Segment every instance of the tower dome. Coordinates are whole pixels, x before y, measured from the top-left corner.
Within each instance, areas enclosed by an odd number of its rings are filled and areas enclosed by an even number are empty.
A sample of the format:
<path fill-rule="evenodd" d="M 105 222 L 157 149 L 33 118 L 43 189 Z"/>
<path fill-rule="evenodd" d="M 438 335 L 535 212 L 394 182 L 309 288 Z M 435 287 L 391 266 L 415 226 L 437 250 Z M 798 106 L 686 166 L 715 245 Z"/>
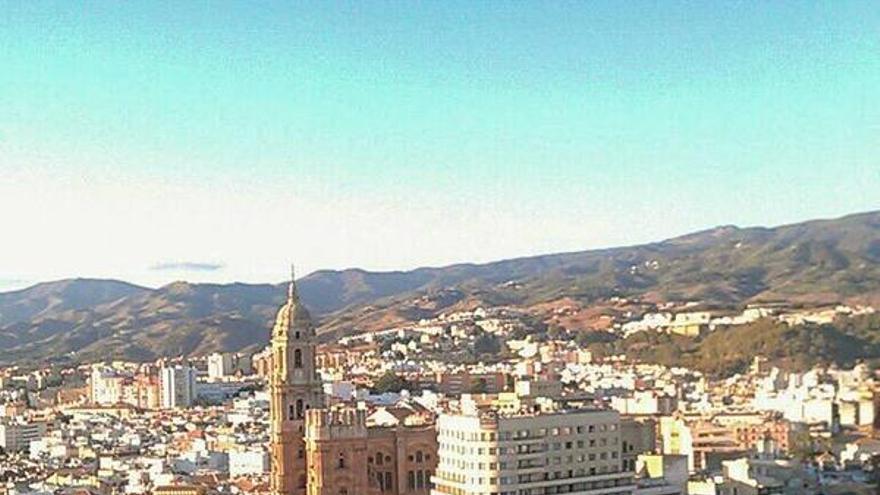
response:
<path fill-rule="evenodd" d="M 288 294 L 287 301 L 282 305 L 277 314 L 272 332 L 273 336 L 284 337 L 299 332 L 299 335 L 306 336 L 310 336 L 314 335 L 314 329 L 311 317 L 308 311 L 300 300 L 295 281 L 292 272 L 288 290 Z"/>

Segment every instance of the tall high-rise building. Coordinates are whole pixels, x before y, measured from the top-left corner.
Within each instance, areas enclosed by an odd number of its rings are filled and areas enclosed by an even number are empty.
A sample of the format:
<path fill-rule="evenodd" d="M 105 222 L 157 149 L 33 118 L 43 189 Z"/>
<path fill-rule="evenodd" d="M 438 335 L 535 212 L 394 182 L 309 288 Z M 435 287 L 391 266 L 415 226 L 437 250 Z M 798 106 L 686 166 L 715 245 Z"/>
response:
<path fill-rule="evenodd" d="M 288 290 L 287 301 L 278 312 L 271 336 L 272 360 L 270 382 L 270 447 L 272 468 L 270 482 L 271 491 L 275 495 L 301 495 L 305 494 L 307 469 L 304 436 L 306 411 L 313 408 L 322 408 L 324 402 L 322 385 L 315 366 L 316 338 L 311 319 L 306 309 L 301 303 L 292 277 Z"/>
<path fill-rule="evenodd" d="M 163 367 L 160 372 L 161 407 L 167 409 L 182 408 L 191 407 L 196 397 L 196 372 L 191 366 L 176 365 L 172 367 Z"/>
<path fill-rule="evenodd" d="M 233 356 L 229 353 L 213 353 L 207 357 L 208 378 L 211 380 L 218 380 L 230 375 L 233 371 Z"/>
<path fill-rule="evenodd" d="M 477 409 L 452 415 L 441 415 L 438 420 L 439 462 L 433 481 L 432 495 L 478 495 L 490 493 L 505 495 L 533 495 L 554 493 L 587 494 L 594 495 L 631 494 L 635 489 L 632 472 L 624 469 L 621 461 L 620 424 L 618 412 L 586 409 L 561 410 L 550 412 L 503 412 Z"/>

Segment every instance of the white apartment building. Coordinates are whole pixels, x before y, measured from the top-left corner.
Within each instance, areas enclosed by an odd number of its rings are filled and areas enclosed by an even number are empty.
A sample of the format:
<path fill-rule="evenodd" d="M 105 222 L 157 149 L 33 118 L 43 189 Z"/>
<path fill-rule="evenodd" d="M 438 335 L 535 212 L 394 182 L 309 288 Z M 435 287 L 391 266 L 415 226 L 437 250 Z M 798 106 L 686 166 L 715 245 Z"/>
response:
<path fill-rule="evenodd" d="M 163 408 L 169 409 L 190 407 L 196 397 L 196 373 L 194 369 L 188 366 L 177 365 L 173 367 L 166 367 L 161 369 L 160 374 L 161 406 Z"/>
<path fill-rule="evenodd" d="M 269 472 L 270 466 L 268 453 L 261 450 L 248 450 L 246 451 L 235 451 L 229 452 L 229 474 L 230 478 L 235 478 L 243 476 L 253 476 L 262 475 Z"/>
<path fill-rule="evenodd" d="M 438 420 L 439 463 L 433 481 L 432 495 L 545 495 L 563 493 L 586 495 L 632 494 L 635 489 L 632 472 L 622 470 L 619 419 L 618 412 L 584 409 L 548 412 L 504 414 L 496 412 L 474 411 L 453 415 L 441 415 Z"/>
<path fill-rule="evenodd" d="M 635 414 L 639 415 L 662 414 L 670 414 L 677 409 L 677 401 L 674 397 L 660 393 L 653 390 L 639 390 L 626 397 L 615 396 L 611 398 L 610 406 L 622 414 Z"/>
<path fill-rule="evenodd" d="M 233 374 L 234 366 L 232 354 L 226 353 L 213 353 L 207 357 L 208 376 L 211 381 L 218 380 Z"/>
<path fill-rule="evenodd" d="M 100 405 L 114 405 L 122 402 L 123 386 L 123 379 L 114 369 L 107 367 L 98 365 L 93 368 L 90 377 L 90 398 L 93 404 Z"/>

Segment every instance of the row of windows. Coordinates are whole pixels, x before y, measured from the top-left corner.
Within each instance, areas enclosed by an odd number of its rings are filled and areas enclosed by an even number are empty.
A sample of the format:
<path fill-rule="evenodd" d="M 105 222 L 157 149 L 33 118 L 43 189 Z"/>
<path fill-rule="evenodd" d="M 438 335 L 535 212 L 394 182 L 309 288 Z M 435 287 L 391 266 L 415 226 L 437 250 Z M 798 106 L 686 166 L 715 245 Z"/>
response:
<path fill-rule="evenodd" d="M 377 465 L 390 464 L 392 460 L 390 455 L 378 453 L 374 456 L 368 456 L 367 461 L 369 465 L 374 463 Z M 419 463 L 426 462 L 431 460 L 431 454 L 418 450 L 413 454 L 408 456 L 408 461 Z"/>
<path fill-rule="evenodd" d="M 288 406 L 288 419 L 290 420 L 303 419 L 304 415 L 304 412 L 310 408 L 309 404 L 304 404 L 303 399 L 297 399 L 295 403 Z"/>
<path fill-rule="evenodd" d="M 559 465 L 563 463 L 570 464 L 578 462 L 614 459 L 618 459 L 619 454 L 616 450 L 606 452 L 561 456 L 546 457 L 538 459 L 525 459 L 516 461 L 516 468 L 521 469 L 533 467 L 539 467 L 555 465 Z M 505 461 L 495 462 L 478 462 L 456 459 L 441 458 L 440 466 L 446 469 L 477 470 L 506 470 L 514 464 Z"/>
<path fill-rule="evenodd" d="M 368 456 L 367 460 L 368 464 L 372 464 L 375 462 L 376 465 L 390 464 L 392 460 L 390 455 L 378 453 L 374 456 Z"/>
<path fill-rule="evenodd" d="M 512 431 L 506 431 L 498 433 L 494 432 L 468 432 L 445 429 L 441 429 L 439 433 L 440 438 L 447 437 L 467 441 L 484 441 L 507 440 L 527 438 L 541 438 L 548 435 L 555 436 L 577 434 L 612 431 L 618 430 L 618 424 L 614 423 L 609 424 L 566 426 L 565 427 L 543 428 L 532 430 L 527 429 Z"/>
<path fill-rule="evenodd" d="M 474 447 L 466 446 L 455 443 L 440 442 L 439 447 L 440 451 L 445 452 L 456 453 L 464 455 L 495 455 L 532 453 L 589 448 L 604 447 L 610 444 L 617 445 L 619 441 L 618 437 L 607 438 L 604 437 L 595 439 L 561 442 L 530 444 L 523 444 L 505 447 Z"/>
<path fill-rule="evenodd" d="M 617 480 L 590 481 L 578 482 L 569 484 L 498 492 L 482 492 L 482 495 L 549 495 L 567 493 L 575 493 L 590 490 L 598 490 L 604 488 L 611 488 L 630 485 L 633 483 L 628 479 L 616 479 Z M 469 490 L 463 490 L 459 488 L 440 484 L 433 489 L 438 492 L 450 495 L 474 495 L 474 492 Z"/>
<path fill-rule="evenodd" d="M 427 470 L 418 470 L 416 471 L 408 471 L 408 486 L 410 490 L 430 488 L 430 472 Z M 374 473 L 374 479 L 381 492 L 390 492 L 394 491 L 394 485 L 392 473 L 389 471 L 378 471 Z M 344 454 L 340 453 L 339 462 L 339 468 L 345 468 L 345 461 Z M 339 494 L 343 494 L 343 491 L 347 492 L 347 488 L 342 488 Z"/>
<path fill-rule="evenodd" d="M 375 477 L 377 484 L 382 492 L 387 492 L 393 491 L 393 482 L 392 473 L 389 471 L 382 472 L 376 472 Z"/>
<path fill-rule="evenodd" d="M 421 463 L 423 462 L 430 461 L 431 455 L 427 453 L 423 453 L 422 451 L 416 451 L 414 455 L 409 455 L 407 459 L 411 462 Z"/>
<path fill-rule="evenodd" d="M 597 467 L 572 469 L 565 471 L 550 471 L 539 473 L 528 473 L 515 476 L 488 477 L 470 476 L 456 472 L 449 472 L 438 469 L 437 474 L 439 478 L 463 484 L 473 484 L 480 485 L 484 484 L 497 485 L 508 485 L 518 483 L 529 483 L 598 475 L 616 473 L 622 471 L 615 466 L 607 465 L 602 465 Z"/>
<path fill-rule="evenodd" d="M 408 488 L 411 490 L 430 488 L 430 472 L 427 470 L 418 470 L 414 471 L 408 471 L 407 478 Z"/>

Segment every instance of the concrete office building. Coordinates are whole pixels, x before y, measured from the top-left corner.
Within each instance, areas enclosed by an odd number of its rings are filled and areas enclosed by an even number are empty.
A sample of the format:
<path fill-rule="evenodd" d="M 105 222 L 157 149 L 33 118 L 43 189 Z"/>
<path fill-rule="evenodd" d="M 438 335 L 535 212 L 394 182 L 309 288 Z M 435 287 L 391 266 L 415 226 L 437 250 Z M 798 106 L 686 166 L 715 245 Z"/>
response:
<path fill-rule="evenodd" d="M 432 495 L 478 495 L 491 493 L 502 495 L 538 495 L 562 493 L 590 495 L 631 494 L 635 489 L 632 472 L 623 470 L 621 459 L 620 419 L 616 411 L 573 409 L 544 412 L 501 413 L 490 410 L 464 411 L 460 414 L 441 416 L 438 420 L 439 463 L 433 481 Z"/>

